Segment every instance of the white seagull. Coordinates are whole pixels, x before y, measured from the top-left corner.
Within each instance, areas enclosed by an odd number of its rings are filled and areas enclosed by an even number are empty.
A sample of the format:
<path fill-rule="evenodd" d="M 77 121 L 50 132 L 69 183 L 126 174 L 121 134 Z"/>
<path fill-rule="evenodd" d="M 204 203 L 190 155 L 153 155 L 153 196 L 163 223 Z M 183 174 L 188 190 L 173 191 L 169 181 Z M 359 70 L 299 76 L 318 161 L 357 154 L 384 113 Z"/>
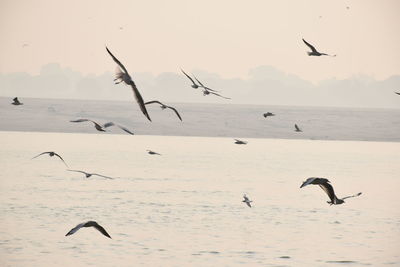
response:
<path fill-rule="evenodd" d="M 100 226 L 97 222 L 93 221 L 89 221 L 84 223 L 79 224 L 68 232 L 65 236 L 68 236 L 73 234 L 83 227 L 93 227 L 109 238 L 111 238 L 111 237 L 102 226 Z"/>
<path fill-rule="evenodd" d="M 157 103 L 157 104 L 161 105 L 161 109 L 163 109 L 163 110 L 167 108 L 168 108 L 174 111 L 175 113 L 182 122 L 182 119 L 180 115 L 176 109 L 174 107 L 170 106 L 164 104 L 159 101 L 153 100 L 155 101 L 149 101 L 144 103 L 145 105 Z"/>
<path fill-rule="evenodd" d="M 52 151 L 48 152 L 43 152 L 39 154 L 32 158 L 33 159 L 34 159 L 44 154 L 48 154 L 51 157 L 56 156 L 62 160 L 65 165 L 65 166 L 69 167 L 68 166 L 60 155 Z"/>
<path fill-rule="evenodd" d="M 87 177 L 85 178 L 90 178 L 92 176 L 97 176 L 109 179 L 114 179 L 114 178 L 107 176 L 102 175 L 95 173 L 90 173 L 83 171 L 79 170 L 75 170 L 67 169 L 67 171 L 76 172 L 82 173 Z"/>
<path fill-rule="evenodd" d="M 337 205 L 345 203 L 344 199 L 360 196 L 362 193 L 360 192 L 354 195 L 348 196 L 345 197 L 340 199 L 335 195 L 334 190 L 329 180 L 325 178 L 311 177 L 301 184 L 300 188 L 311 184 L 318 185 L 324 190 L 324 191 L 328 196 L 331 200 L 326 202 L 331 205 Z"/>
<path fill-rule="evenodd" d="M 115 63 L 117 63 L 119 67 L 117 67 L 116 76 L 114 80 L 116 84 L 123 82 L 128 85 L 132 87 L 135 98 L 141 110 L 150 122 L 152 120 L 151 119 L 147 111 L 142 97 L 134 82 L 126 69 L 122 63 L 111 53 L 107 47 L 106 48 L 106 49 L 110 56 L 111 56 Z"/>
<path fill-rule="evenodd" d="M 243 196 L 244 200 L 242 202 L 246 203 L 248 207 L 252 208 L 251 207 L 251 204 L 250 203 L 254 201 L 250 200 L 249 199 L 246 195 L 245 193 Z"/>
<path fill-rule="evenodd" d="M 337 55 L 330 55 L 325 53 L 321 53 L 316 50 L 314 46 L 313 46 L 309 43 L 303 39 L 302 39 L 305 44 L 313 51 L 306 53 L 310 56 L 322 56 L 324 55 L 334 57 Z"/>

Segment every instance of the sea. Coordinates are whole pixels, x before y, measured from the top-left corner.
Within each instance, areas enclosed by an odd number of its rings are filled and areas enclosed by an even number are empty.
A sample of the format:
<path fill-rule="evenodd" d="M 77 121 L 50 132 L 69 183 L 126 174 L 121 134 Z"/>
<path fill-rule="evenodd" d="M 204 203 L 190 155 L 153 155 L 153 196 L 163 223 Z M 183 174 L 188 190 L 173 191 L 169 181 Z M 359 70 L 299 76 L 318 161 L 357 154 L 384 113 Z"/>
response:
<path fill-rule="evenodd" d="M 98 110 L 96 114 L 82 114 L 87 116 L 99 114 L 95 119 L 103 121 L 116 120 L 135 131 L 135 135 L 129 135 L 116 128 L 104 133 L 97 132 L 90 123 L 77 125 L 67 120 L 83 117 L 68 113 L 68 104 L 53 104 L 53 109 L 48 109 L 43 100 L 34 100 L 35 106 L 26 101 L 22 107 L 2 105 L 0 136 L 0 266 L 267 266 L 400 266 L 400 194 L 396 193 L 400 185 L 399 173 L 400 159 L 399 110 L 382 110 L 309 108 L 283 107 L 240 107 L 229 116 L 233 120 L 225 126 L 216 125 L 212 117 L 199 115 L 194 122 L 189 119 L 196 116 L 182 109 L 183 123 L 171 112 L 159 110 L 151 113 L 154 127 L 161 131 L 145 133 L 151 123 L 139 119 L 130 124 L 128 116 L 120 118 L 113 110 Z M 327 195 L 316 185 L 299 188 L 307 177 L 325 177 L 330 180 L 339 198 L 362 192 L 360 196 L 347 199 L 343 205 L 329 205 Z M 97 221 L 113 238 L 107 238 L 93 228 L 82 228 L 73 235 L 65 236 L 67 232 L 78 224 L 90 220 Z M 44 151 L 55 151 L 63 158 L 67 166 L 58 158 L 44 155 L 31 159 Z M 81 173 L 67 170 L 81 170 L 115 178 L 110 180 L 99 176 L 86 177 Z M 222 120 L 222 114 L 230 113 L 226 106 L 211 106 L 222 111 L 216 115 L 216 121 Z M 253 115 L 256 121 L 230 127 L 232 122 L 248 120 Z M 244 193 L 253 201 L 251 209 L 242 202 Z M 250 109 L 253 113 L 237 118 L 241 108 Z M 276 116 L 265 118 L 261 116 L 263 111 L 277 112 Z M 304 128 L 302 133 L 294 132 L 293 122 Z M 236 138 L 248 141 L 245 145 L 234 144 Z M 274 126 L 279 128 L 271 134 L 266 131 Z M 155 151 L 162 155 L 149 155 L 146 150 Z M 26 111 L 26 119 L 21 122 L 23 107 Z M 293 110 L 290 116 L 283 111 Z M 286 131 L 280 138 L 274 136 Z M 252 125 L 262 125 L 253 130 Z M 209 122 L 213 127 L 204 127 Z M 207 114 L 211 112 L 203 106 Z"/>

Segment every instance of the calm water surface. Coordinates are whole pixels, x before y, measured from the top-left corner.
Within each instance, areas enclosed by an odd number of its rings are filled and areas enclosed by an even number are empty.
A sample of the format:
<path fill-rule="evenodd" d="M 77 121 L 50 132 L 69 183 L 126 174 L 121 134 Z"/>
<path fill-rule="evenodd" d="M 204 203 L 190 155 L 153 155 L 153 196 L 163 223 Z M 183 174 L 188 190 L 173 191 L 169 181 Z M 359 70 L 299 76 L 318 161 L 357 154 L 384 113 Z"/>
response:
<path fill-rule="evenodd" d="M 235 145 L 230 138 L 141 136 L 82 134 L 0 132 L 0 262 L 2 266 L 141 266 L 296 266 L 400 266 L 400 200 L 399 189 L 400 143 L 374 142 L 250 139 L 248 145 Z M 339 198 L 362 191 L 361 197 L 348 199 L 344 205 L 330 206 L 325 202 L 329 199 L 319 187 L 311 186 L 300 189 L 301 181 L 310 176 L 329 177 Z M 45 156 L 30 160 L 42 151 L 57 151 L 72 168 L 116 177 L 113 181 L 96 177 L 86 179 L 81 174 L 66 171 L 61 161 Z M 72 236 L 64 236 L 76 224 L 87 220 L 95 220 L 106 228 L 113 239 L 108 239 L 90 227 L 82 229 Z M 244 192 L 255 202 L 253 208 L 249 208 L 241 202 Z M 146 148 L 159 152 L 162 156 L 147 155 Z"/>

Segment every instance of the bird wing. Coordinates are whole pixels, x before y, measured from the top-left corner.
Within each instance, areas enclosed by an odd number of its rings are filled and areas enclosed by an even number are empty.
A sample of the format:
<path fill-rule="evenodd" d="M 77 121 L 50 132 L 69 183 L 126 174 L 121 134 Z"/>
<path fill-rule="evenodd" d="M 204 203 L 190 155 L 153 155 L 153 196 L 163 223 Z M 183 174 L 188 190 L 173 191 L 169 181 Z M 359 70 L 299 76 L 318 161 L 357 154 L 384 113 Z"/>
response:
<path fill-rule="evenodd" d="M 200 85 L 204 88 L 204 86 L 192 73 L 193 76 Z"/>
<path fill-rule="evenodd" d="M 77 170 L 66 169 L 68 170 L 66 171 L 77 172 L 82 173 L 86 175 L 87 174 L 89 174 L 83 171 Z"/>
<path fill-rule="evenodd" d="M 309 178 L 305 181 L 304 181 L 300 187 L 301 188 L 310 184 L 317 178 L 313 177 L 310 177 L 312 178 Z"/>
<path fill-rule="evenodd" d="M 243 195 L 244 201 L 249 201 L 248 197 L 245 195 Z"/>
<path fill-rule="evenodd" d="M 189 78 L 194 85 L 197 85 L 191 77 L 181 69 L 181 70 L 186 77 Z"/>
<path fill-rule="evenodd" d="M 247 206 L 251 208 L 251 206 L 250 202 L 246 202 L 248 201 L 244 202 L 248 205 Z"/>
<path fill-rule="evenodd" d="M 398 95 L 400 95 L 400 93 L 398 92 L 394 92 Z"/>
<path fill-rule="evenodd" d="M 360 196 L 362 193 L 363 192 L 360 192 L 354 195 L 348 196 L 347 196 L 341 199 L 343 200 L 349 198 Z"/>
<path fill-rule="evenodd" d="M 74 234 L 76 232 L 85 225 L 85 223 L 81 223 L 79 224 L 75 227 L 70 230 L 65 236 L 68 236 Z"/>
<path fill-rule="evenodd" d="M 232 99 L 221 95 L 214 92 L 209 91 L 209 93 L 213 94 L 226 99 Z"/>
<path fill-rule="evenodd" d="M 61 156 L 54 152 L 54 155 L 61 159 L 66 166 L 68 167 L 68 166 Z"/>
<path fill-rule="evenodd" d="M 174 111 L 175 113 L 182 122 L 182 119 L 180 115 L 176 109 L 170 106 L 165 106 L 168 108 Z"/>
<path fill-rule="evenodd" d="M 134 133 L 130 131 L 130 130 L 123 126 L 116 124 L 112 122 L 108 122 L 104 124 L 103 127 L 105 128 L 113 126 L 116 126 L 126 132 L 132 135 L 134 135 Z"/>
<path fill-rule="evenodd" d="M 313 47 L 315 46 L 313 46 L 303 39 L 302 39 L 305 44 L 314 52 L 319 52 Z"/>
<path fill-rule="evenodd" d="M 301 131 L 299 127 L 298 128 L 297 124 L 295 124 L 295 128 L 297 131 Z"/>
<path fill-rule="evenodd" d="M 137 102 L 138 103 L 140 108 L 143 113 L 148 119 L 150 122 L 151 120 L 151 119 L 147 111 L 142 97 L 135 84 L 133 82 L 131 85 L 134 95 L 135 98 Z"/>
<path fill-rule="evenodd" d="M 318 185 L 323 189 L 330 199 L 332 203 L 336 203 L 336 200 L 337 198 L 334 192 L 334 190 L 331 184 L 327 183 L 323 183 Z"/>
<path fill-rule="evenodd" d="M 114 61 L 114 62 L 118 64 L 127 75 L 128 73 L 126 69 L 122 63 L 111 53 L 107 47 L 106 48 L 107 51 Z"/>
<path fill-rule="evenodd" d="M 13 99 L 14 102 L 19 102 L 18 97 L 16 97 L 14 98 Z"/>
<path fill-rule="evenodd" d="M 43 152 L 33 157 L 32 159 L 36 158 L 44 154 L 49 154 L 52 152 Z"/>
<path fill-rule="evenodd" d="M 96 223 L 92 226 L 94 227 L 104 235 L 110 238 L 111 238 L 111 237 L 106 231 L 103 227 Z"/>
<path fill-rule="evenodd" d="M 174 111 L 175 113 L 182 122 L 182 119 L 180 115 L 176 109 L 170 106 L 164 104 L 159 101 L 155 100 L 153 101 L 149 101 L 144 103 L 145 105 L 152 104 L 156 103 L 161 105 L 162 106 L 166 107 Z"/>
<path fill-rule="evenodd" d="M 70 122 L 85 122 L 90 120 L 87 119 L 79 119 L 75 120 L 70 120 Z"/>
<path fill-rule="evenodd" d="M 96 173 L 92 173 L 92 175 L 94 175 L 109 179 L 114 179 L 114 178 L 107 176 L 101 175 Z"/>

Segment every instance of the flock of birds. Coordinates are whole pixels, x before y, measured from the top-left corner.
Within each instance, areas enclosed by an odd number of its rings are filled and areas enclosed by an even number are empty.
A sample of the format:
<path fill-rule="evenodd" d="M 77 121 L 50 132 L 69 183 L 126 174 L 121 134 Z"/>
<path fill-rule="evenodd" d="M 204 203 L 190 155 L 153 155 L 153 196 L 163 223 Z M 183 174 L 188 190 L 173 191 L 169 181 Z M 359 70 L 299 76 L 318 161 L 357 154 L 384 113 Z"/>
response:
<path fill-rule="evenodd" d="M 148 120 L 151 121 L 150 116 L 146 108 L 146 105 L 157 104 L 163 109 L 171 109 L 182 122 L 182 118 L 178 111 L 173 107 L 156 100 L 145 102 L 138 89 L 135 83 L 132 79 L 124 65 L 112 54 L 110 50 L 106 47 L 108 53 L 117 65 L 116 76 L 114 80 L 115 84 L 124 83 L 132 88 L 135 99 L 139 106 L 141 111 Z M 338 198 L 335 194 L 334 190 L 328 179 L 316 177 L 310 177 L 303 182 L 300 188 L 310 185 L 319 185 L 322 190 L 327 194 L 330 200 L 326 202 L 331 205 L 337 205 L 345 203 L 344 199 L 360 196 L 361 192 L 354 195 Z M 182 73 L 192 82 L 191 87 L 195 89 L 201 88 L 204 96 L 213 95 L 226 99 L 231 99 L 222 95 L 218 91 L 210 88 L 206 86 L 193 75 L 193 78 L 186 73 L 183 69 L 181 69 Z M 101 132 L 105 132 L 108 127 L 114 126 L 119 128 L 129 134 L 133 135 L 134 133 L 126 127 L 113 122 L 108 122 L 104 124 L 100 124 L 94 120 L 81 118 L 82 119 L 71 120 L 70 122 L 75 123 L 88 122 L 92 123 L 95 129 Z M 95 173 L 90 173 L 85 171 L 69 169 L 69 167 L 62 157 L 54 151 L 49 151 L 47 152 L 43 152 L 33 157 L 33 159 L 46 154 L 51 157 L 55 156 L 61 160 L 67 168 L 67 171 L 80 173 L 84 174 L 86 178 L 93 176 L 97 176 L 109 179 L 115 179 L 111 177 Z M 93 220 L 78 224 L 65 235 L 68 236 L 73 234 L 83 227 L 93 227 L 105 236 L 111 239 L 111 237 L 103 227 Z M 315 47 L 303 39 L 303 42 L 312 50 L 306 53 L 310 56 L 330 56 L 334 57 L 337 56 L 319 52 Z M 251 208 L 252 207 L 251 203 L 254 202 L 244 193 L 242 202 Z M 16 96 L 13 100 L 12 105 L 23 105 Z M 247 141 L 235 139 L 235 144 L 242 145 L 246 145 Z M 161 156 L 161 154 L 151 150 L 147 150 L 147 154 Z M 262 114 L 266 118 L 276 115 L 274 113 L 269 112 Z M 303 132 L 296 123 L 294 132 Z M 399 95 L 400 93 L 394 92 Z"/>

